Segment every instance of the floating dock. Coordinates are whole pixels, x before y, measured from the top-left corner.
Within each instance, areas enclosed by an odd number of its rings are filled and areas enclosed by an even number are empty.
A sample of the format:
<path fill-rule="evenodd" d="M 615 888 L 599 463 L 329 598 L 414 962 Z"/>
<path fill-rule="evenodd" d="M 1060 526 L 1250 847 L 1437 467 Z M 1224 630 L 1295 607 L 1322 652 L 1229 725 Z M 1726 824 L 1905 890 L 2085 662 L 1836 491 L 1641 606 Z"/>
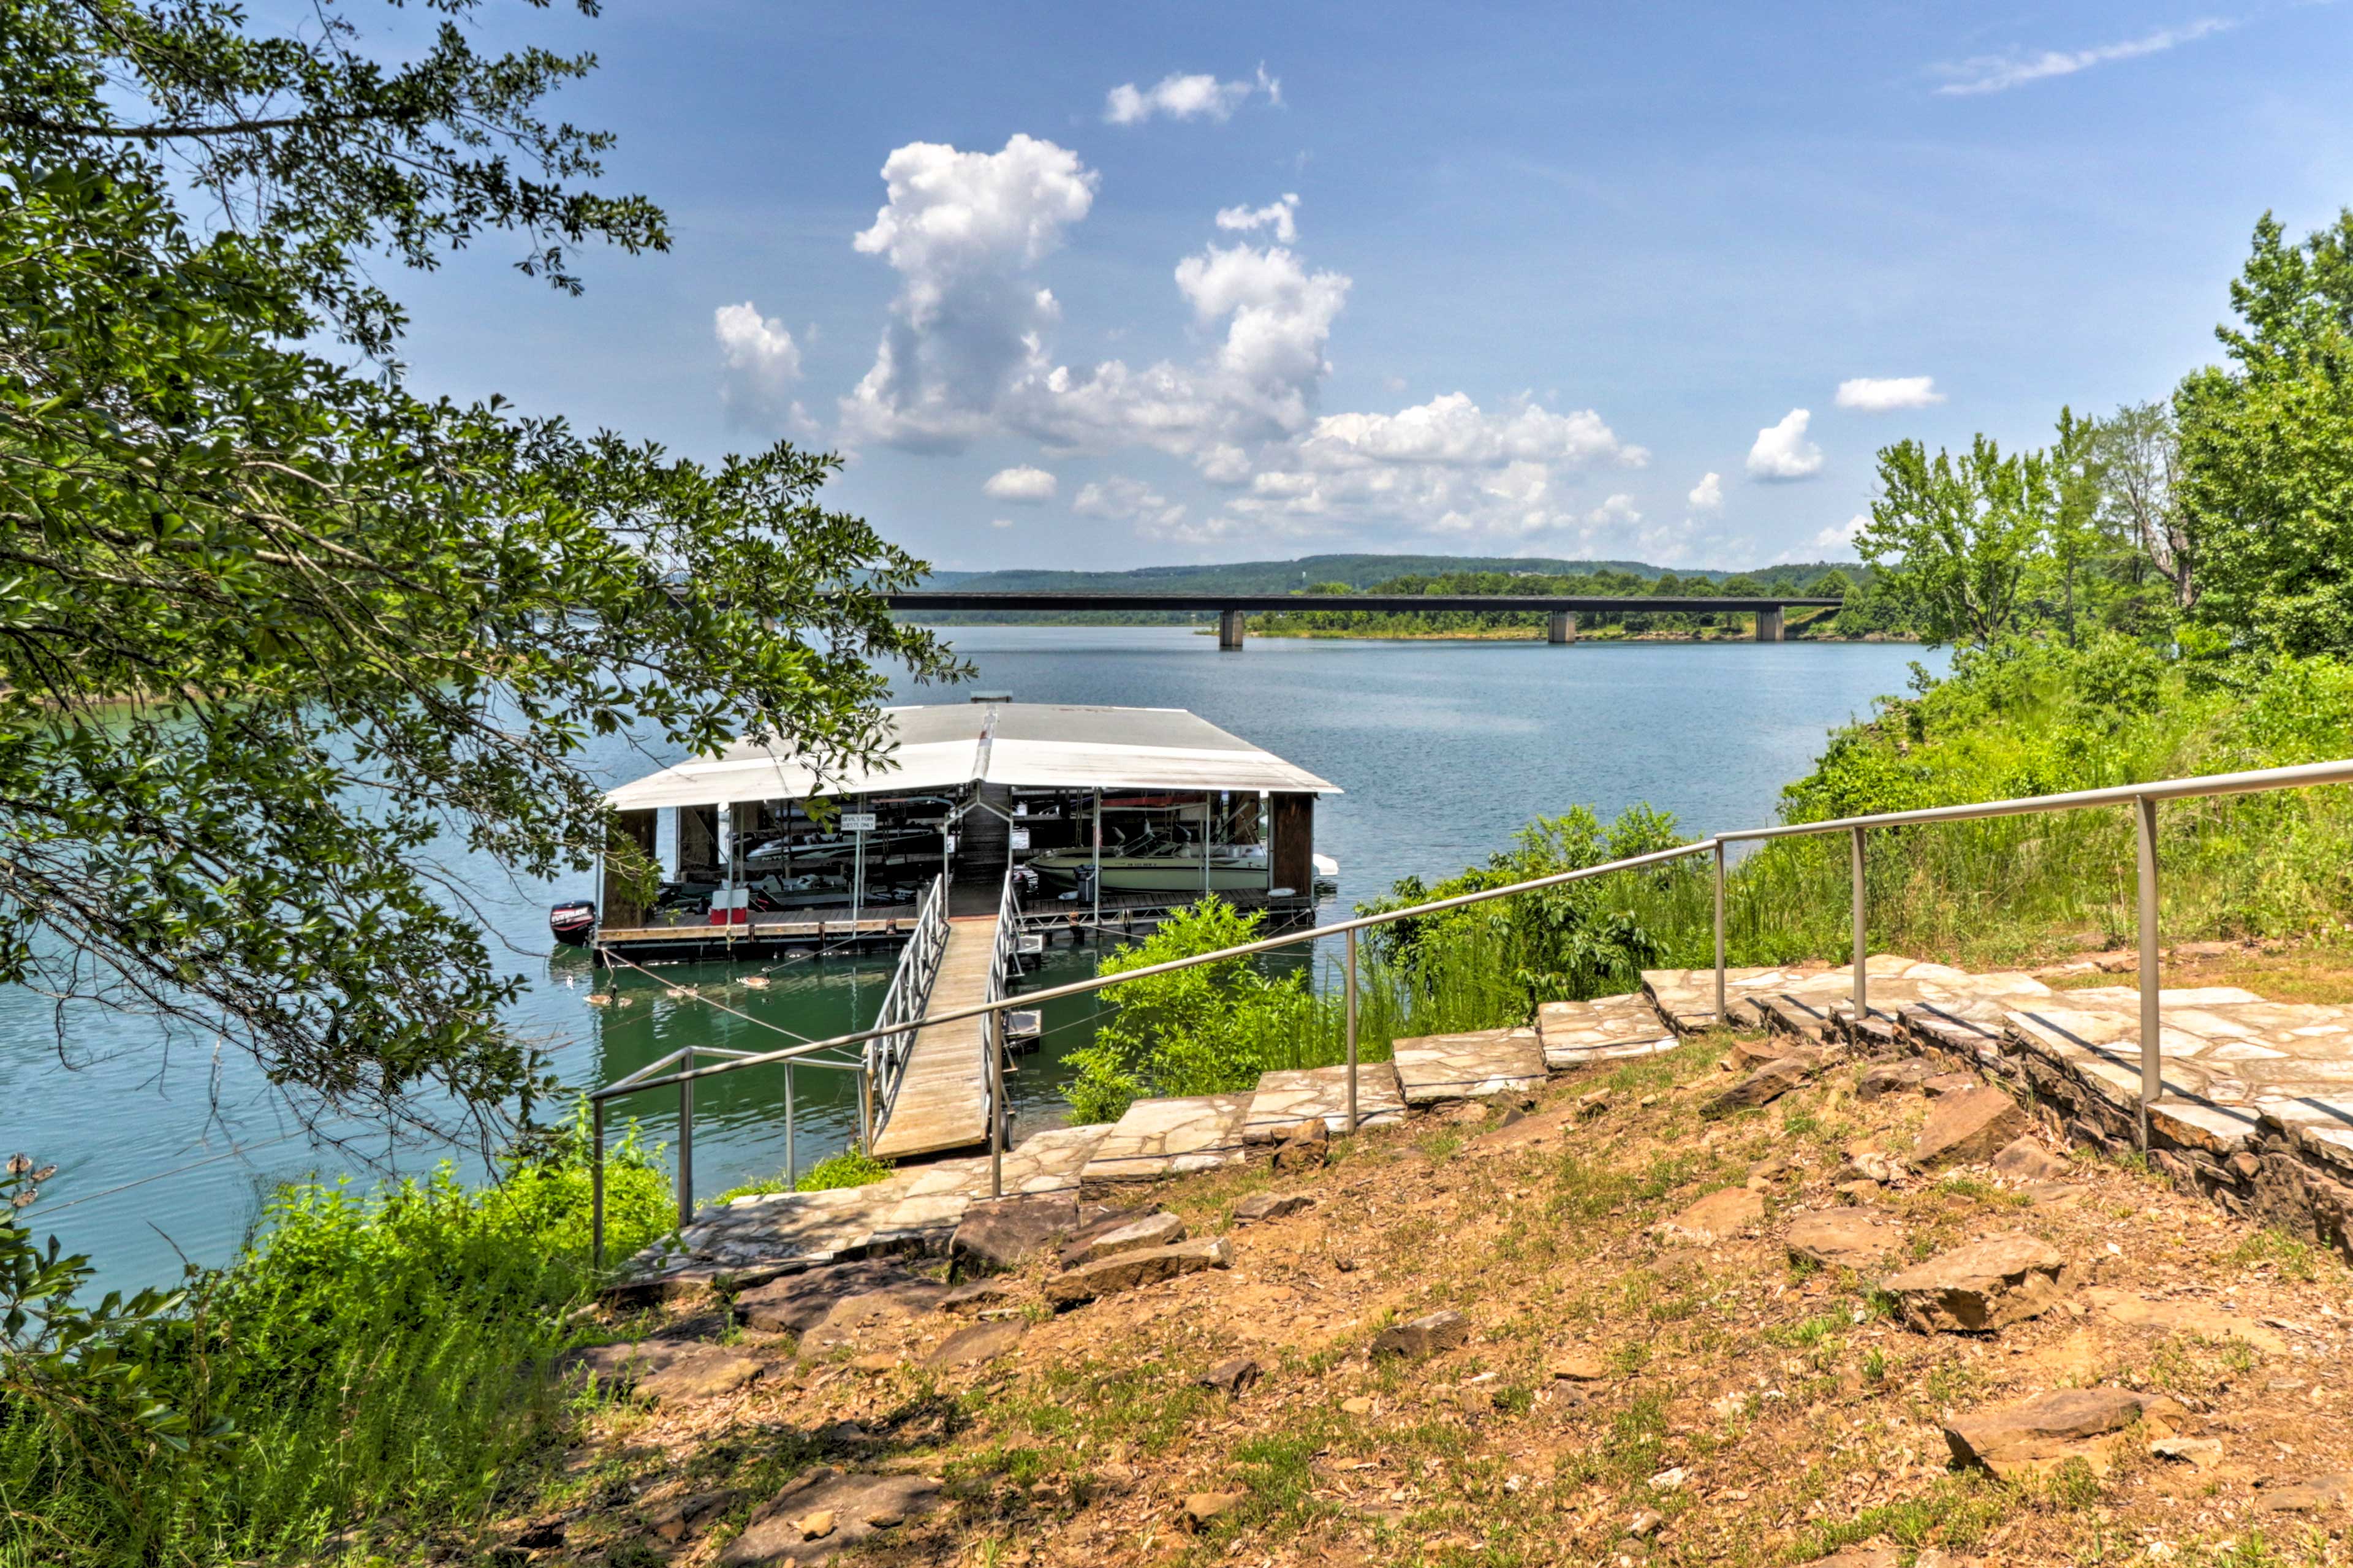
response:
<path fill-rule="evenodd" d="M 918 1027 L 880 1121 L 871 1152 L 878 1159 L 892 1160 L 972 1147 L 988 1141 L 988 1035 L 986 1017 L 976 1016 Z M 925 1016 L 980 1005 L 989 998 L 993 965 L 999 949 L 997 916 L 950 918 L 946 942 L 923 1011 Z"/>

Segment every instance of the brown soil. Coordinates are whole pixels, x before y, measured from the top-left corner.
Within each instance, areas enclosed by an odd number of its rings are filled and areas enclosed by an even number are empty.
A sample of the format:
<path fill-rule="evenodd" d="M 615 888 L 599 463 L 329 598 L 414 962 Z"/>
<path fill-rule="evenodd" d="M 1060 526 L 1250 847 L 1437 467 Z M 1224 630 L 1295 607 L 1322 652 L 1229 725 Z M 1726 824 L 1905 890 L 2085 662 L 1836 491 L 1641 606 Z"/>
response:
<path fill-rule="evenodd" d="M 565 1511 L 564 1542 L 531 1561 L 710 1563 L 765 1499 L 814 1463 L 944 1477 L 952 1506 L 871 1538 L 852 1561 L 892 1564 L 1785 1563 L 1871 1544 L 1923 1563 L 2343 1563 L 2345 1515 L 2264 1514 L 2261 1489 L 2353 1468 L 2352 1278 L 2335 1258 L 2232 1220 L 2131 1167 L 2077 1161 L 2061 1194 L 2035 1199 L 1981 1167 L 1870 1189 L 1863 1199 L 1906 1235 L 1888 1270 L 2000 1230 L 2040 1236 L 2069 1259 L 2071 1295 L 2043 1317 L 1989 1334 L 1923 1334 L 1901 1326 L 1869 1277 L 1796 1266 L 1779 1238 L 1794 1212 L 1837 1205 L 1846 1152 L 1864 1140 L 1900 1156 L 1927 1110 L 1917 1093 L 1858 1102 L 1850 1065 L 1766 1108 L 1708 1121 L 1699 1108 L 1728 1078 L 1725 1036 L 1649 1060 L 1556 1079 L 1527 1119 L 1501 1127 L 1502 1106 L 1471 1108 L 1337 1143 L 1334 1166 L 1278 1181 L 1265 1167 L 1171 1184 L 1152 1194 L 1200 1235 L 1229 1234 L 1236 1262 L 1052 1316 L 1033 1303 L 1020 1345 L 986 1366 L 935 1376 L 920 1358 L 965 1321 L 935 1313 L 893 1324 L 811 1366 L 796 1363 L 789 1337 L 723 1332 L 771 1370 L 746 1391 L 669 1410 L 603 1405 L 539 1485 L 534 1517 Z M 2221 1444 L 2209 1468 L 2155 1458 L 2137 1432 L 2103 1479 L 2077 1467 L 2019 1486 L 1954 1469 L 1940 1426 L 1956 1415 L 2055 1388 L 2103 1384 L 2169 1394 L 2191 1412 L 2177 1430 Z M 1699 1247 L 1654 1240 L 1657 1222 L 1753 1174 L 1767 1213 L 1756 1233 Z M 2229 1310 L 2260 1344 L 2119 1322 L 2096 1307 L 2104 1291 Z M 1445 1309 L 1472 1318 L 1470 1343 L 1419 1363 L 1366 1360 L 1366 1346 L 1388 1323 Z M 725 1488 L 736 1497 L 672 1546 L 648 1532 L 666 1504 Z M 1269 1224 L 1232 1227 L 1232 1204 L 1268 1188 L 1314 1194 L 1314 1208 Z M 1265 1373 L 1236 1398 L 1196 1385 L 1207 1367 L 1247 1353 Z M 522 1516 L 447 1551 L 461 1558 L 517 1536 Z M 1188 1530 L 1186 1500 L 1208 1492 L 1240 1499 Z M 698 1321 L 645 1320 L 615 1330 L 693 1331 Z M 1627 1533 L 1645 1511 L 1662 1521 L 1647 1539 Z"/>

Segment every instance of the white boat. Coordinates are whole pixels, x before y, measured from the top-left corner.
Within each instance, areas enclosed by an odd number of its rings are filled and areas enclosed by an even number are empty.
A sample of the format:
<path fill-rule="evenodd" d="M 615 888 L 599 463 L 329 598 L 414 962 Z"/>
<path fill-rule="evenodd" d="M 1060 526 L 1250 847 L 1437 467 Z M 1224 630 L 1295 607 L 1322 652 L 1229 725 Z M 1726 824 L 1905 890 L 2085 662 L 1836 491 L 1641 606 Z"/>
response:
<path fill-rule="evenodd" d="M 1100 861 L 1101 888 L 1109 891 L 1267 890 L 1269 873 L 1264 846 L 1216 846 L 1211 849 L 1205 879 L 1200 847 L 1195 844 L 1156 835 L 1105 851 Z M 1097 861 L 1090 848 L 1067 848 L 1039 856 L 1026 863 L 1051 891 L 1083 888 L 1096 872 Z"/>

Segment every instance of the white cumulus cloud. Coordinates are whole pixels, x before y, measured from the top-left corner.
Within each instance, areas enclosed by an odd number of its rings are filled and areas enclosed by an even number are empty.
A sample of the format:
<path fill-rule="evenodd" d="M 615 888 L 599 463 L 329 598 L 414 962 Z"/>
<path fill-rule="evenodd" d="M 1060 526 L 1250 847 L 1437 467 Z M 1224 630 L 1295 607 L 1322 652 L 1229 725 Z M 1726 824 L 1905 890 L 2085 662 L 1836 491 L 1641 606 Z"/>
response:
<path fill-rule="evenodd" d="M 1138 124 L 1158 116 L 1180 121 L 1205 118 L 1223 122 L 1253 96 L 1263 96 L 1271 106 L 1282 104 L 1281 81 L 1270 76 L 1261 63 L 1253 78 L 1222 81 L 1210 74 L 1171 73 L 1146 89 L 1129 82 L 1113 88 L 1106 97 L 1103 120 L 1116 125 Z"/>
<path fill-rule="evenodd" d="M 1746 471 L 1754 478 L 1767 481 L 1790 481 L 1805 479 L 1820 472 L 1825 462 L 1820 447 L 1805 438 L 1810 416 L 1806 408 L 1794 408 L 1778 422 L 1760 430 L 1746 458 Z"/>
<path fill-rule="evenodd" d="M 2003 91 L 2037 81 L 2068 76 L 2105 64 L 2153 55 L 2239 26 L 2236 19 L 2210 17 L 2175 27 L 2161 28 L 2136 38 L 2070 51 L 2044 50 L 1976 57 L 1938 66 L 1937 72 L 1950 79 L 1936 91 L 1947 96 L 1980 95 Z"/>
<path fill-rule="evenodd" d="M 1146 482 L 1120 475 L 1084 485 L 1074 499 L 1071 509 L 1080 515 L 1130 523 L 1141 537 L 1175 537 L 1188 508 L 1153 489 Z"/>
<path fill-rule="evenodd" d="M 799 349 L 781 321 L 763 317 L 751 300 L 716 308 L 713 316 L 714 335 L 720 348 L 722 369 L 721 397 L 732 424 L 771 430 L 786 422 L 796 413 L 786 394 L 802 372 Z"/>
<path fill-rule="evenodd" d="M 1296 194 L 1285 193 L 1275 202 L 1255 209 L 1243 205 L 1220 209 L 1214 219 L 1220 229 L 1240 232 L 1250 232 L 1268 227 L 1276 242 L 1285 245 L 1295 243 L 1297 237 L 1296 212 L 1300 198 Z"/>
<path fill-rule="evenodd" d="M 1687 504 L 1694 509 L 1709 510 L 1719 510 L 1723 503 L 1721 475 L 1711 470 L 1705 474 L 1687 494 Z"/>
<path fill-rule="evenodd" d="M 1812 541 L 1816 547 L 1822 549 L 1852 549 L 1861 532 L 1873 521 L 1869 513 L 1858 513 L 1842 524 L 1831 525 L 1819 531 Z"/>
<path fill-rule="evenodd" d="M 1931 375 L 1891 378 L 1853 378 L 1841 382 L 1836 395 L 1836 406 L 1867 412 L 1884 412 L 1929 406 L 1945 402 L 1944 395 L 1936 391 Z"/>
<path fill-rule="evenodd" d="M 984 493 L 992 499 L 1032 505 L 1042 504 L 1056 496 L 1058 481 L 1054 473 L 1031 466 L 1018 466 L 999 470 L 984 482 Z"/>
<path fill-rule="evenodd" d="M 1090 210 L 1098 178 L 1073 153 L 1050 142 L 1016 134 L 998 153 L 970 153 L 940 143 L 910 143 L 892 152 L 881 170 L 889 197 L 871 226 L 853 238 L 858 251 L 881 257 L 901 275 L 901 288 L 873 366 L 844 404 L 848 432 L 916 449 L 952 450 L 991 427 L 1001 389 L 1037 353 L 1041 334 L 1060 318 L 1054 297 L 1026 276 Z"/>

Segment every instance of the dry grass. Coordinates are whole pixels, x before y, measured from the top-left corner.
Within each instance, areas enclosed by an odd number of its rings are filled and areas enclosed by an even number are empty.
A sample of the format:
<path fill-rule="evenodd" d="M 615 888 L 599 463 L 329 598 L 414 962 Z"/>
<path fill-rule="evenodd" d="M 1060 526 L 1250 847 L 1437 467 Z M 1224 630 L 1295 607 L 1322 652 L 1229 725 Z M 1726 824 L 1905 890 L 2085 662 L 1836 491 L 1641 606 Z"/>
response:
<path fill-rule="evenodd" d="M 1201 1235 L 1227 1229 L 1233 1202 L 1272 1184 L 1316 1195 L 1307 1214 L 1231 1232 L 1238 1264 L 1039 1320 L 1016 1352 L 976 1373 L 938 1379 L 913 1361 L 957 1322 L 913 1324 L 897 1371 L 795 1365 L 785 1338 L 742 1334 L 776 1369 L 746 1394 L 676 1411 L 604 1410 L 533 1503 L 581 1509 L 554 1561 L 652 1563 L 639 1520 L 664 1499 L 725 1485 L 741 1494 L 720 1525 L 664 1555 L 681 1565 L 711 1563 L 760 1500 L 813 1459 L 944 1476 L 957 1505 L 858 1560 L 896 1564 L 1285 1564 L 1788 1563 L 1863 1542 L 1990 1563 L 2346 1563 L 2339 1521 L 2284 1527 L 2255 1513 L 2257 1482 L 2353 1468 L 2353 1412 L 2347 1404 L 2348 1273 L 2334 1259 L 2230 1220 L 2129 1169 L 2086 1163 L 2073 1200 L 2030 1205 L 1987 1173 L 1915 1183 L 1883 1196 L 1918 1256 L 2000 1228 L 2041 1234 L 2109 1287 L 2235 1304 L 2243 1320 L 2279 1323 L 2281 1352 L 2126 1329 L 2073 1306 L 1996 1336 L 1919 1336 L 1888 1319 L 1870 1279 L 1796 1267 L 1775 1238 L 1789 1211 L 1828 1205 L 1844 1148 L 1865 1137 L 1900 1150 L 1926 1111 L 1917 1098 L 1856 1102 L 1846 1068 L 1764 1110 L 1704 1121 L 1698 1105 L 1720 1079 L 1715 1040 L 1631 1066 L 1559 1080 L 1517 1125 L 1434 1119 L 1359 1138 L 1317 1177 L 1278 1182 L 1262 1167 L 1173 1184 L 1155 1194 Z M 2019 1488 L 1951 1470 L 1939 1423 L 1978 1405 L 2094 1381 L 2168 1391 L 2225 1447 L 2221 1466 L 2200 1471 L 2133 1453 L 2112 1475 Z M 1764 1234 L 1703 1249 L 1659 1246 L 1654 1223 L 1770 1159 Z M 1384 1324 L 1444 1308 L 1474 1321 L 1472 1343 L 1423 1363 L 1366 1361 L 1365 1347 Z M 1266 1365 L 1264 1379 L 1237 1400 L 1195 1386 L 1204 1367 L 1244 1352 Z M 1178 1526 L 1186 1494 L 1238 1491 L 1242 1501 L 1197 1536 Z M 1591 1355 L 1610 1370 L 1599 1383 L 1556 1380 L 1549 1368 L 1566 1354 Z M 1650 1542 L 1625 1533 L 1644 1509 L 1667 1521 Z M 1575 1097 L 1608 1086 L 1602 1112 L 1580 1121 Z"/>

